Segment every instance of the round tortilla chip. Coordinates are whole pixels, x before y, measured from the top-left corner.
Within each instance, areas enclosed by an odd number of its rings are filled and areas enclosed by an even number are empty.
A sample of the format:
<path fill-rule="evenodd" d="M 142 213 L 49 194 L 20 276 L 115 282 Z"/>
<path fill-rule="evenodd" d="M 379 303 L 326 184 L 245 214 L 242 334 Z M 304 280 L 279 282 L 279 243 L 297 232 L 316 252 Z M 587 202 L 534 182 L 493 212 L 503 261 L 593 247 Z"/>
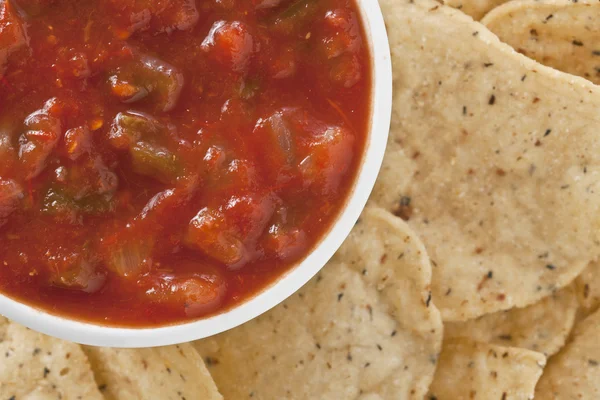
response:
<path fill-rule="evenodd" d="M 432 260 L 433 270 L 432 288 L 434 301 L 444 320 L 454 321 L 472 319 L 484 314 L 532 304 L 571 282 L 589 263 L 600 255 L 600 132 L 600 89 L 585 80 L 547 68 L 517 53 L 481 25 L 457 11 L 428 0 L 382 0 L 391 46 L 395 80 L 393 120 L 386 157 L 372 200 L 406 220 L 422 239 Z"/>
<path fill-rule="evenodd" d="M 481 21 L 504 42 L 510 45 L 519 52 L 543 64 L 565 72 L 583 77 L 597 84 L 600 84 L 600 71 L 598 61 L 600 54 L 600 25 L 597 20 L 600 13 L 600 5 L 597 1 L 585 0 L 572 1 L 568 0 L 526 0 L 524 1 L 511 1 L 491 11 Z"/>
<path fill-rule="evenodd" d="M 179 345 L 150 348 L 129 349 L 83 346 L 84 351 L 88 357 L 95 375 L 99 387 L 106 400 L 135 399 L 156 399 L 175 400 L 188 399 L 219 400 L 223 399 L 197 351 L 188 343 Z"/>
<path fill-rule="evenodd" d="M 70 400 L 100 400 L 104 399 L 97 387 L 89 362 L 78 344 L 56 339 L 33 331 L 18 324 L 4 321 L 0 321 L 1 336 L 0 351 L 2 358 L 0 365 L 0 399 L 6 399 L 53 400 L 57 399 Z"/>
<path fill-rule="evenodd" d="M 570 285 L 532 305 L 522 308 L 516 308 L 485 315 L 473 320 L 461 322 L 450 322 L 445 324 L 444 329 L 445 340 L 458 337 L 468 338 L 474 341 L 504 346 L 523 348 L 542 353 L 547 356 L 553 355 L 563 347 L 575 321 L 578 305 L 577 297 L 573 286 Z"/>
<path fill-rule="evenodd" d="M 528 400 L 533 398 L 535 386 L 541 374 L 546 362 L 545 355 L 525 349 L 499 346 L 475 342 L 465 339 L 453 339 L 445 342 L 433 383 L 431 387 L 429 399 L 448 400 L 496 399 L 501 400 Z"/>
<path fill-rule="evenodd" d="M 596 399 L 600 398 L 600 340 L 600 311 L 597 311 L 577 325 L 566 347 L 550 360 L 538 384 L 535 394 L 537 399 L 549 400 L 554 399 L 567 400 Z"/>
<path fill-rule="evenodd" d="M 475 20 L 479 20 L 491 10 L 510 0 L 443 0 L 444 4 L 452 7 L 458 9 L 464 13 L 470 16 Z"/>
<path fill-rule="evenodd" d="M 434 373 L 442 337 L 441 317 L 431 301 L 429 289 L 430 264 L 422 244 L 405 223 L 381 209 L 367 209 L 340 252 L 320 273 L 295 295 L 271 311 L 244 325 L 219 335 L 195 343 L 224 397 L 230 399 L 346 399 L 422 399 L 427 391 Z"/>

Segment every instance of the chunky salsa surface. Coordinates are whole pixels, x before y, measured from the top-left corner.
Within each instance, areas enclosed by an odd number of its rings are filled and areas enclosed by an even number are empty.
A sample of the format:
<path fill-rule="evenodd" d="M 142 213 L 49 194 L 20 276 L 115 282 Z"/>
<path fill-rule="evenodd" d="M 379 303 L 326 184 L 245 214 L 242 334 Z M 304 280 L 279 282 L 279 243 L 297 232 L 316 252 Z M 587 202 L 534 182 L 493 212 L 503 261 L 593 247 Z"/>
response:
<path fill-rule="evenodd" d="M 0 0 L 0 292 L 56 314 L 112 325 L 150 326 L 196 319 L 225 310 L 259 291 L 304 257 L 329 228 L 349 195 L 360 163 L 369 126 L 371 76 L 369 55 L 356 4 L 347 0 Z"/>

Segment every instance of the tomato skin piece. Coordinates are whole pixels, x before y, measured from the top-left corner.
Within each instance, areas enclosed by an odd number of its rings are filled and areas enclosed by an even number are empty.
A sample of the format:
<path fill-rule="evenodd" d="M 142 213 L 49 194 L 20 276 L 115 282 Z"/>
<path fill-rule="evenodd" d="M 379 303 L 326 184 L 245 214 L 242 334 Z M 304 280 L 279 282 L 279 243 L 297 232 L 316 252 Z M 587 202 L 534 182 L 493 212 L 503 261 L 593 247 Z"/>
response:
<path fill-rule="evenodd" d="M 234 72 L 241 72 L 245 70 L 250 60 L 254 46 L 254 40 L 247 27 L 244 23 L 238 21 L 228 22 L 220 20 L 214 23 L 201 45 L 202 50 L 209 54 L 218 63 Z"/>

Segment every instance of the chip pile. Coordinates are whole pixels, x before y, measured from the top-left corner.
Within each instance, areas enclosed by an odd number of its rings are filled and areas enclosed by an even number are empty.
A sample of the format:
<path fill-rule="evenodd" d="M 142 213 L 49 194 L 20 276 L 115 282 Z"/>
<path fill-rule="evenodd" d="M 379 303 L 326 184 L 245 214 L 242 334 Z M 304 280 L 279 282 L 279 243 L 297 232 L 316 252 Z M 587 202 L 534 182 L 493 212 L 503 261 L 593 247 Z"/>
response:
<path fill-rule="evenodd" d="M 5 358 L 0 365 L 0 399 L 322 399 L 326 400 L 449 399 L 600 399 L 600 117 L 600 87 L 600 28 L 595 22 L 600 3 L 584 0 L 444 0 L 445 5 L 431 0 L 380 0 L 388 30 L 394 70 L 394 102 L 390 138 L 383 168 L 369 204 L 342 248 L 315 278 L 283 304 L 247 324 L 211 338 L 179 346 L 133 350 L 82 347 L 38 334 L 9 321 L 0 320 L 0 345 Z"/>

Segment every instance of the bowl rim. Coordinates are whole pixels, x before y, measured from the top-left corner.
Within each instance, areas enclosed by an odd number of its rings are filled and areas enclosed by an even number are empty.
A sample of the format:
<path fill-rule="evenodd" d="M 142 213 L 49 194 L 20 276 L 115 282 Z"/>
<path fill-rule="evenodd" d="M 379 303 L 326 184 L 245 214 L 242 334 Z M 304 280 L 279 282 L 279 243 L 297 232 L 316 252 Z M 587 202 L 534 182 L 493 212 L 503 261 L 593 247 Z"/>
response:
<path fill-rule="evenodd" d="M 381 10 L 376 0 L 356 0 L 361 14 L 370 48 L 372 69 L 371 125 L 362 163 L 353 188 L 342 211 L 328 232 L 306 258 L 273 283 L 251 298 L 225 312 L 205 319 L 160 327 L 120 327 L 104 326 L 48 313 L 43 310 L 19 302 L 0 293 L 0 313 L 12 320 L 36 331 L 62 339 L 86 345 L 131 348 L 162 346 L 183 343 L 212 336 L 243 324 L 271 309 L 292 295 L 317 274 L 339 248 L 354 226 L 366 204 L 380 170 L 388 138 L 392 107 L 392 73 L 389 43 Z"/>

